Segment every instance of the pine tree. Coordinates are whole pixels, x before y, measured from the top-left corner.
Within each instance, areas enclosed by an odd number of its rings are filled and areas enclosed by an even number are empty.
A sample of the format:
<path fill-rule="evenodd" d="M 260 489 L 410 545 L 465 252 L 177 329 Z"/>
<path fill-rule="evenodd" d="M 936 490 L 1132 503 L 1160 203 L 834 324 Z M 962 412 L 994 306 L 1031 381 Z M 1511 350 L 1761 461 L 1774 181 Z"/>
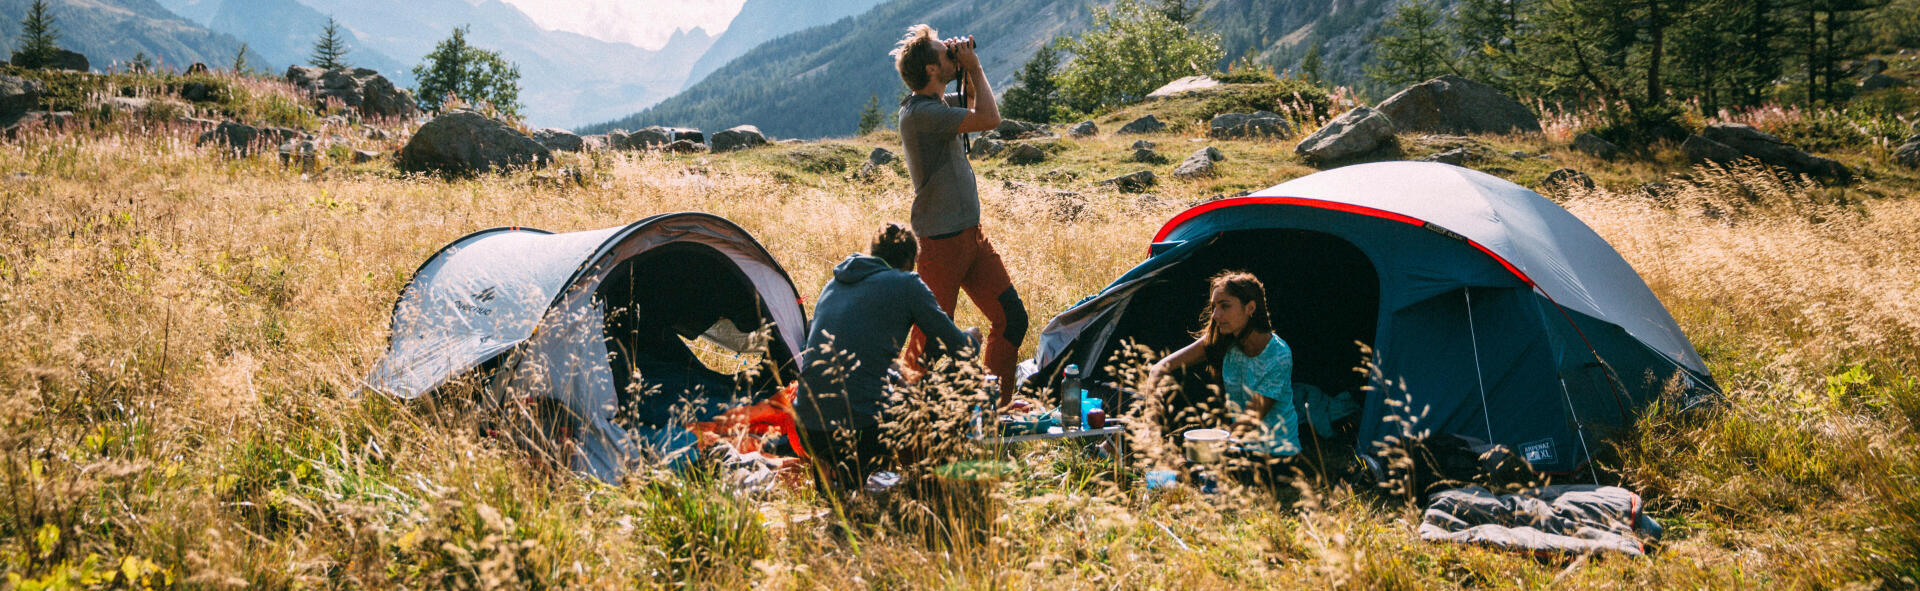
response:
<path fill-rule="evenodd" d="M 129 71 L 136 73 L 146 73 L 152 70 L 153 66 L 152 60 L 143 51 L 139 51 L 128 64 Z"/>
<path fill-rule="evenodd" d="M 58 51 L 57 42 L 59 35 L 46 0 L 34 0 L 21 24 L 22 28 L 20 47 L 15 53 L 13 60 L 14 64 L 25 68 L 41 68 L 52 62 Z"/>
<path fill-rule="evenodd" d="M 1051 122 L 1054 110 L 1060 99 L 1060 93 L 1055 78 L 1059 63 L 1058 51 L 1053 43 L 1048 43 L 1040 48 L 1015 77 L 1016 84 L 1005 92 L 1000 102 L 1001 110 L 1008 118 L 1039 123 Z"/>
<path fill-rule="evenodd" d="M 243 42 L 239 47 L 234 56 L 231 67 L 234 74 L 244 76 L 252 74 L 252 67 L 247 56 L 250 50 L 249 45 Z"/>
<path fill-rule="evenodd" d="M 466 101 L 487 103 L 508 117 L 518 116 L 519 75 L 517 66 L 503 59 L 499 53 L 472 46 L 465 41 L 468 27 L 456 27 L 448 39 L 442 41 L 425 57 L 425 61 L 412 69 L 417 81 L 416 98 L 425 109 L 440 111 L 448 97 L 456 97 Z"/>
<path fill-rule="evenodd" d="M 1202 0 L 1157 0 L 1153 8 L 1157 12 L 1167 17 L 1170 21 L 1185 26 L 1191 24 L 1197 17 L 1202 7 Z"/>
<path fill-rule="evenodd" d="M 349 67 L 344 59 L 349 50 L 340 34 L 338 23 L 333 17 L 329 16 L 328 21 L 324 28 L 322 37 L 315 43 L 312 55 L 309 60 L 310 65 L 324 69 L 339 69 Z"/>
<path fill-rule="evenodd" d="M 864 136 L 870 133 L 882 125 L 884 118 L 879 108 L 877 93 L 870 96 L 870 100 L 861 111 L 858 126 L 858 135 Z"/>
<path fill-rule="evenodd" d="M 1302 58 L 1299 67 L 1302 78 L 1316 84 L 1322 82 L 1324 68 L 1321 47 L 1318 43 L 1310 47 Z"/>
<path fill-rule="evenodd" d="M 1369 77 L 1386 84 L 1393 85 L 1421 82 L 1444 73 L 1456 73 L 1452 60 L 1453 51 L 1450 39 L 1442 28 L 1443 16 L 1441 9 L 1429 0 L 1412 0 L 1398 8 L 1392 16 L 1382 23 L 1380 32 L 1374 40 L 1377 63 L 1367 68 Z"/>

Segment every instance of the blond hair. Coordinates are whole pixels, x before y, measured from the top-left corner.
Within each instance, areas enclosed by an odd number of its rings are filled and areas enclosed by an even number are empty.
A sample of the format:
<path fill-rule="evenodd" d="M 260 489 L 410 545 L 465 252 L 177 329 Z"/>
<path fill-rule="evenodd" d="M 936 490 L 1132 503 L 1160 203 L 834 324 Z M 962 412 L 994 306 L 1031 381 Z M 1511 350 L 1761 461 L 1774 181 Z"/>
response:
<path fill-rule="evenodd" d="M 907 28 L 907 32 L 890 53 L 895 58 L 896 66 L 902 80 L 910 90 L 915 91 L 926 86 L 931 80 L 925 66 L 939 64 L 939 56 L 933 44 L 937 39 L 937 32 L 928 24 L 917 24 Z"/>

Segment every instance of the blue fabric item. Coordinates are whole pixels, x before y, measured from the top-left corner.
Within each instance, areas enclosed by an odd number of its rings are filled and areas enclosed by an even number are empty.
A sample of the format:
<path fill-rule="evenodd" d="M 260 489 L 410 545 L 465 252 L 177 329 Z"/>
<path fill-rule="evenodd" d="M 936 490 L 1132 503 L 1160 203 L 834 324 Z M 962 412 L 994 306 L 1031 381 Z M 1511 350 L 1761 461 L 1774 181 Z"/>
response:
<path fill-rule="evenodd" d="M 1718 390 L 1702 359 L 1652 292 L 1622 257 L 1578 218 L 1537 193 L 1486 173 L 1439 163 L 1388 162 L 1356 165 L 1312 174 L 1243 197 L 1203 203 L 1174 218 L 1152 239 L 1149 257 L 1101 291 L 1056 315 L 1039 334 L 1034 375 L 1048 381 L 1068 362 L 1094 369 L 1086 381 L 1100 385 L 1124 378 L 1101 373 L 1123 346 L 1144 346 L 1163 353 L 1190 341 L 1191 315 L 1205 307 L 1205 278 L 1224 269 L 1246 270 L 1261 278 L 1273 303 L 1275 332 L 1295 353 L 1294 380 L 1332 392 L 1365 392 L 1355 434 L 1357 451 L 1371 454 L 1379 443 L 1421 434 L 1453 434 L 1507 445 L 1544 473 L 1566 473 L 1579 469 L 1604 445 L 1603 438 L 1632 424 L 1639 410 L 1677 386 L 1682 405 L 1710 399 Z"/>
<path fill-rule="evenodd" d="M 1251 408 L 1254 395 L 1270 399 L 1274 403 L 1261 419 L 1262 432 L 1254 435 L 1253 441 L 1244 441 L 1243 445 L 1270 455 L 1289 456 L 1299 453 L 1298 418 L 1292 390 L 1293 356 L 1287 344 L 1277 336 L 1272 336 L 1258 355 L 1249 357 L 1237 346 L 1230 347 L 1222 362 L 1222 380 L 1230 412 L 1237 414 Z"/>
<path fill-rule="evenodd" d="M 802 389 L 794 407 L 802 428 L 823 431 L 841 428 L 870 429 L 878 427 L 880 413 L 887 401 L 886 377 L 889 366 L 903 348 L 911 328 L 918 327 L 931 338 L 930 354 L 973 346 L 970 340 L 939 307 L 935 298 L 917 274 L 893 269 L 877 257 L 855 253 L 840 263 L 819 296 L 801 361 Z"/>

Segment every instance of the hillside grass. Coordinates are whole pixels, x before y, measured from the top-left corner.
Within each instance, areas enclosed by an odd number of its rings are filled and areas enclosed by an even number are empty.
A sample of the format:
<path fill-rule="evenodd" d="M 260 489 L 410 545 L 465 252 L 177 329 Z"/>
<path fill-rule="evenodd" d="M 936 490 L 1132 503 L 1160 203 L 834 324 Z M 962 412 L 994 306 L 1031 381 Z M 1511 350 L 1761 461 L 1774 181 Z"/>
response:
<path fill-rule="evenodd" d="M 1266 493 L 1142 495 L 1125 471 L 1046 445 L 1018 452 L 1029 471 L 1001 488 L 1005 511 L 986 543 L 930 544 L 911 531 L 839 517 L 804 487 L 735 498 L 705 475 L 640 474 L 617 486 L 545 470 L 516 446 L 479 435 L 465 414 L 355 393 L 385 346 L 392 301 L 417 265 L 447 242 L 480 228 L 514 224 L 559 232 L 610 227 L 666 211 L 711 211 L 746 227 L 784 264 L 809 302 L 841 258 L 862 248 L 880 222 L 908 218 L 911 194 L 898 164 L 856 178 L 866 152 L 899 143 L 888 134 L 720 154 L 595 153 L 561 155 L 557 166 L 582 173 L 573 182 L 547 171 L 449 180 L 395 174 L 389 164 L 285 166 L 275 156 L 225 157 L 180 127 L 115 121 L 0 142 L 0 390 L 0 561 L 10 587 L 183 587 L 1212 588 L 1912 588 L 1920 578 L 1920 306 L 1919 175 L 1893 168 L 1873 146 L 1827 154 L 1864 171 L 1861 185 L 1835 189 L 1748 169 L 1689 168 L 1668 148 L 1645 160 L 1604 162 L 1567 151 L 1554 135 L 1470 138 L 1488 156 L 1472 164 L 1529 185 L 1563 165 L 1593 174 L 1598 190 L 1552 195 L 1614 245 L 1666 303 L 1727 391 L 1726 403 L 1696 414 L 1656 407 L 1610 455 L 1604 478 L 1640 491 L 1669 534 L 1649 558 L 1540 558 L 1418 541 L 1419 510 L 1390 495 L 1335 486 Z M 977 160 L 986 225 L 1034 316 L 1030 330 L 1140 261 L 1158 225 L 1190 204 L 1311 174 L 1284 141 L 1196 141 L 1192 127 L 1151 135 L 1167 164 L 1126 163 L 1132 136 L 1053 140 L 1043 164 Z M 1189 182 L 1165 176 L 1184 155 L 1209 144 L 1226 153 L 1216 178 Z M 1097 181 L 1143 168 L 1163 176 L 1146 194 L 1118 193 Z M 1406 135 L 1406 157 L 1419 157 L 1460 141 Z M 984 323 L 963 303 L 960 324 Z"/>

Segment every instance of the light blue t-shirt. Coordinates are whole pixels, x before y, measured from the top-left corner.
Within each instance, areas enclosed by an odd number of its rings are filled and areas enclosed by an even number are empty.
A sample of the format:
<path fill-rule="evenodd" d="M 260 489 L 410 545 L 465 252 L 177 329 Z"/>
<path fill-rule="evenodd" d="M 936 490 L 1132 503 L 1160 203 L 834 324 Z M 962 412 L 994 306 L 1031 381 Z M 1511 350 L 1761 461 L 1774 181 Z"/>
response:
<path fill-rule="evenodd" d="M 1250 407 L 1255 394 L 1275 401 L 1262 422 L 1264 432 L 1256 437 L 1265 441 L 1247 442 L 1245 446 L 1277 456 L 1290 456 L 1299 453 L 1301 448 L 1298 436 L 1298 418 L 1293 399 L 1291 374 L 1294 365 L 1290 349 L 1277 335 L 1273 335 L 1259 355 L 1248 358 L 1237 345 L 1228 349 L 1222 364 L 1223 383 L 1229 410 L 1238 413 Z"/>

